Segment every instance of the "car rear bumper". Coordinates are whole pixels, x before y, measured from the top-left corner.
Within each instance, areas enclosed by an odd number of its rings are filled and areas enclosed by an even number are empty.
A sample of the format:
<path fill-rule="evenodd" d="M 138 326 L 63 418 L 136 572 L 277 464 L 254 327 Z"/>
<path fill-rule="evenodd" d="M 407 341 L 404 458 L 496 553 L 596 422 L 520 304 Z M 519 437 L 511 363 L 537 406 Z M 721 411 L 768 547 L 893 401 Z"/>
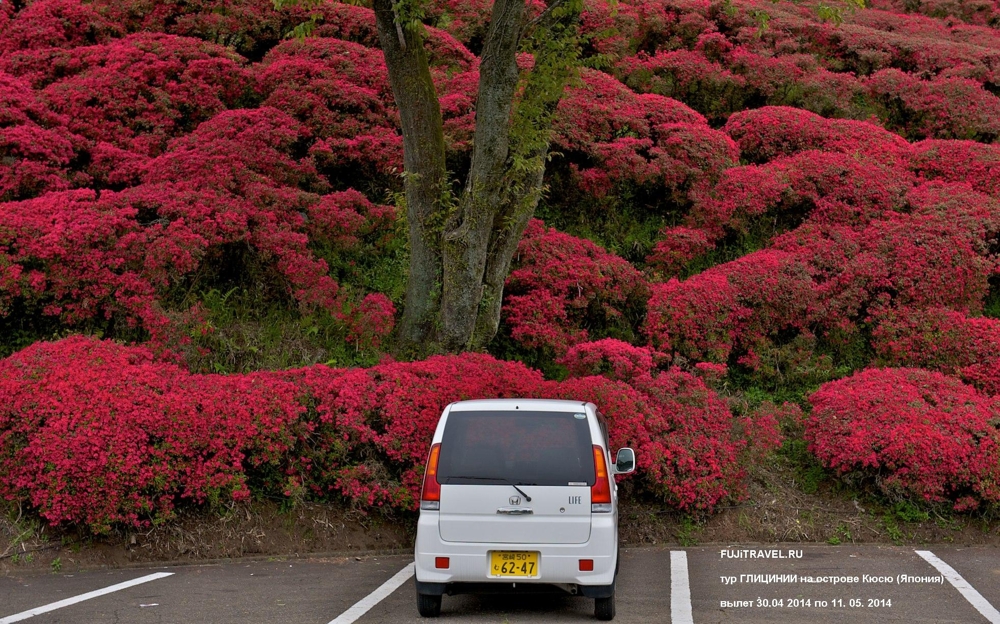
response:
<path fill-rule="evenodd" d="M 448 542 L 441 540 L 438 528 L 438 513 L 422 511 L 419 519 L 415 549 L 415 572 L 418 591 L 429 594 L 455 593 L 450 585 L 459 584 L 511 585 L 542 584 L 575 585 L 583 595 L 589 595 L 599 587 L 613 586 L 617 563 L 617 533 L 614 514 L 593 514 L 590 539 L 584 543 L 572 544 L 492 543 Z M 489 576 L 490 552 L 495 550 L 512 551 L 534 551 L 539 553 L 538 572 L 536 577 L 500 578 Z M 449 557 L 448 569 L 440 569 L 435 566 L 436 557 Z M 593 571 L 580 571 L 580 559 L 593 560 Z"/>

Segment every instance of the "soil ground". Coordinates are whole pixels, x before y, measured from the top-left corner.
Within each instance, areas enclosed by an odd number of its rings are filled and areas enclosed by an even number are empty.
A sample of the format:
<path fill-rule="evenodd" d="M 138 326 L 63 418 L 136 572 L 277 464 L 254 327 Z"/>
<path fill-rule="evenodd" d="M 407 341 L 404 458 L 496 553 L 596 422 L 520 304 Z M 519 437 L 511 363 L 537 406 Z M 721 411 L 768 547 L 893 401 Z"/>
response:
<path fill-rule="evenodd" d="M 63 571 L 148 565 L 152 563 L 192 563 L 239 558 L 289 558 L 311 556 L 409 552 L 415 531 L 415 515 L 366 514 L 332 504 L 302 503 L 290 508 L 275 501 L 255 501 L 220 509 L 185 509 L 168 524 L 139 531 L 122 530 L 96 538 L 78 530 L 51 528 L 15 508 L 0 516 L 0 576 L 21 570 Z M 843 544 L 864 543 L 986 545 L 1000 546 L 1000 517 L 994 512 L 955 515 L 944 508 L 918 507 L 858 495 L 830 478 L 810 484 L 800 465 L 778 457 L 753 472 L 745 501 L 718 509 L 704 519 L 684 514 L 653 502 L 637 502 L 627 482 L 621 486 L 621 539 L 624 546 L 778 542 Z"/>

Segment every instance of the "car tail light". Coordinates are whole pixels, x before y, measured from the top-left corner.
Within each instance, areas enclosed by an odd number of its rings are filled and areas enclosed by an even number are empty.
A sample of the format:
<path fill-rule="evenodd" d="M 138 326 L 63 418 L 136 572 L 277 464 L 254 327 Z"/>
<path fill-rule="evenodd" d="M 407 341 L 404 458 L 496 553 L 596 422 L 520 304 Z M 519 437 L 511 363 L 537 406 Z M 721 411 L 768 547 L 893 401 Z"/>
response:
<path fill-rule="evenodd" d="M 594 561 L 591 559 L 579 559 L 579 571 L 594 571 Z"/>
<path fill-rule="evenodd" d="M 440 509 L 440 485 L 437 479 L 438 462 L 440 453 L 440 443 L 432 445 L 427 463 L 423 480 L 420 507 L 423 510 L 433 510 L 435 511 Z"/>
<path fill-rule="evenodd" d="M 595 482 L 591 489 L 592 513 L 610 513 L 612 509 L 611 487 L 605 457 L 604 449 L 597 445 L 593 446 L 595 469 L 596 477 Z"/>
<path fill-rule="evenodd" d="M 450 557 L 435 557 L 435 568 L 440 569 L 449 569 L 450 565 Z"/>

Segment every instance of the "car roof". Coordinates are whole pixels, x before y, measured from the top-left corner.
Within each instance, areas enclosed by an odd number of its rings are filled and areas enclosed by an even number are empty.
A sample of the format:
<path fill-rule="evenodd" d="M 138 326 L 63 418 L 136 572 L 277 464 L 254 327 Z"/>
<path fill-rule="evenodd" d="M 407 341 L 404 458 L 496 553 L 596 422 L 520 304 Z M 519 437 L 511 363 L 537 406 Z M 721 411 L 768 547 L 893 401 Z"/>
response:
<path fill-rule="evenodd" d="M 484 399 L 463 401 L 452 403 L 449 407 L 451 412 L 464 411 L 511 411 L 516 410 L 539 411 L 587 411 L 588 403 L 583 401 L 559 400 L 551 399 L 518 398 L 516 399 Z"/>

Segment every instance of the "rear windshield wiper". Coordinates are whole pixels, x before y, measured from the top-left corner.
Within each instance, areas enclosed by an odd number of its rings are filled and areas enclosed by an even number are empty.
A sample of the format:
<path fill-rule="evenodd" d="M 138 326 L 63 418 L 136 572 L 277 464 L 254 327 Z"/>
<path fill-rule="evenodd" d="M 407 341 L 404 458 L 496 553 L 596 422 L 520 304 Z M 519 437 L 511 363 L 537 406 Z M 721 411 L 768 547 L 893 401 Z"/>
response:
<path fill-rule="evenodd" d="M 518 482 L 516 484 L 508 479 L 501 477 L 466 476 L 460 476 L 456 475 L 447 477 L 445 480 L 449 482 L 453 479 L 483 480 L 496 481 L 500 481 L 511 486 L 522 495 L 524 496 L 527 502 L 531 502 L 531 497 L 517 486 L 520 485 L 537 485 L 533 483 Z"/>

